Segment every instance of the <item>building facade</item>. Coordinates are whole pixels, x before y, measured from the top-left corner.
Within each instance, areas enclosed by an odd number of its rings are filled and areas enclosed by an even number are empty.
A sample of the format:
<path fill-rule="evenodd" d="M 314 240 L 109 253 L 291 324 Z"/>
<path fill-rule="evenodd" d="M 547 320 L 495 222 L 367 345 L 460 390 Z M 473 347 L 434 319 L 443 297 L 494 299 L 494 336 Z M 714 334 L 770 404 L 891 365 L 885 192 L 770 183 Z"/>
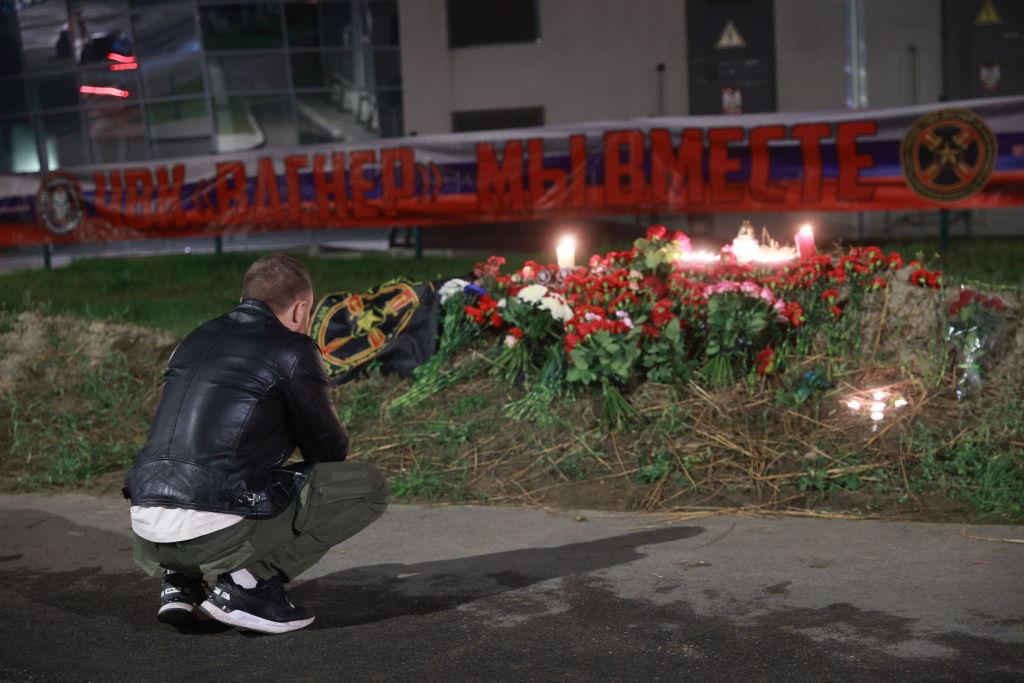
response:
<path fill-rule="evenodd" d="M 259 147 L 288 146 L 402 135 L 403 131 L 402 81 L 398 12 L 395 0 L 216 2 L 197 0 L 0 0 L 0 173 L 28 173 L 84 165 L 236 152 Z"/>
<path fill-rule="evenodd" d="M 472 15 L 474 0 L 399 0 L 407 130 L 425 134 L 471 129 L 465 121 L 556 124 L 637 116 L 826 110 L 911 105 L 953 99 L 1024 93 L 1024 4 L 1008 0 L 740 0 L 717 0 L 525 0 L 487 3 L 494 26 Z M 453 31 L 464 33 L 475 27 L 480 40 L 453 39 Z M 851 80 L 862 85 L 858 98 L 851 98 Z"/>
<path fill-rule="evenodd" d="M 251 149 L 650 116 L 893 107 L 955 99 L 1024 93 L 1024 3 L 1013 0 L 423 0 L 0 0 L 0 174 L 34 173 L 78 166 L 240 152 Z M 982 212 L 979 219 L 1018 228 L 1019 216 Z M 891 228 L 891 218 L 859 217 L 859 230 L 882 219 Z"/>

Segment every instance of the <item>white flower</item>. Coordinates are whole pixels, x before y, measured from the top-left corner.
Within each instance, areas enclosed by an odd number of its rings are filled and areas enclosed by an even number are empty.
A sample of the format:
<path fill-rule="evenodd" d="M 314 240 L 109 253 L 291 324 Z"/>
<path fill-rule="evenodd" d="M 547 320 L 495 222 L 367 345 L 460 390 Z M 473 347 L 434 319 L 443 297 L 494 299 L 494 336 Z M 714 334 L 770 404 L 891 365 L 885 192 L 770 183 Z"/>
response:
<path fill-rule="evenodd" d="M 444 283 L 439 290 L 440 301 L 442 305 L 452 296 L 463 293 L 465 287 L 469 285 L 470 283 L 462 279 L 455 278 Z"/>
<path fill-rule="evenodd" d="M 505 309 L 507 306 L 507 300 L 506 298 L 502 298 L 496 304 L 499 309 Z"/>
<path fill-rule="evenodd" d="M 527 303 L 536 304 L 544 297 L 548 290 L 544 285 L 538 284 L 534 284 L 523 288 L 516 294 L 516 298 Z"/>
<path fill-rule="evenodd" d="M 634 329 L 635 325 L 631 319 L 626 311 L 620 310 L 616 310 L 615 315 L 629 329 Z"/>
<path fill-rule="evenodd" d="M 512 348 L 516 346 L 519 340 L 514 336 L 509 334 L 504 337 L 504 345 L 508 348 Z"/>
<path fill-rule="evenodd" d="M 573 312 L 570 306 L 565 302 L 563 298 L 557 295 L 550 295 L 542 298 L 539 303 L 540 308 L 549 312 L 553 319 L 560 322 L 564 322 L 570 320 L 573 316 Z"/>
<path fill-rule="evenodd" d="M 639 280 L 643 278 L 642 273 L 636 270 L 631 269 L 628 274 L 628 279 L 633 280 Z"/>

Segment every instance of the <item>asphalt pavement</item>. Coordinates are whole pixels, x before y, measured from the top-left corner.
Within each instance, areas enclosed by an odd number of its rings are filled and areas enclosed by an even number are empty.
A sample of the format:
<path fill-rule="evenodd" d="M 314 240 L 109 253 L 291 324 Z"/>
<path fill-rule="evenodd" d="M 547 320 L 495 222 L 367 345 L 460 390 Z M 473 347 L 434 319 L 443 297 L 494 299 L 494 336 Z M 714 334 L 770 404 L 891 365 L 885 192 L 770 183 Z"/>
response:
<path fill-rule="evenodd" d="M 159 581 L 144 576 L 131 562 L 126 503 L 116 499 L 76 495 L 0 495 L 0 680 L 121 681 L 164 680 L 526 681 L 835 680 L 1024 680 L 1024 545 L 968 537 L 1024 539 L 1024 527 L 720 516 L 682 521 L 663 516 L 592 512 L 554 512 L 520 508 L 393 505 L 380 521 L 333 551 L 290 589 L 294 600 L 312 606 L 318 617 L 309 628 L 284 635 L 262 636 L 232 630 L 180 633 L 155 621 Z"/>

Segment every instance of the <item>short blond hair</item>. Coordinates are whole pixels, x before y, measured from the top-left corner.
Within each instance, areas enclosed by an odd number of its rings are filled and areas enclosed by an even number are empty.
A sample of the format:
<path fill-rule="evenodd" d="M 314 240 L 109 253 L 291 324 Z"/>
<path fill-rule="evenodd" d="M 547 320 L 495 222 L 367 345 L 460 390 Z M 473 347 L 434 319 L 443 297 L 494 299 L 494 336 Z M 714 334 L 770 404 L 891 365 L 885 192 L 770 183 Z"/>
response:
<path fill-rule="evenodd" d="M 313 289 L 311 278 L 306 267 L 294 257 L 280 253 L 274 253 L 260 258 L 251 265 L 244 276 L 242 292 L 242 298 L 256 299 L 265 303 L 278 314 L 283 313 L 296 301 L 308 295 L 312 295 Z"/>

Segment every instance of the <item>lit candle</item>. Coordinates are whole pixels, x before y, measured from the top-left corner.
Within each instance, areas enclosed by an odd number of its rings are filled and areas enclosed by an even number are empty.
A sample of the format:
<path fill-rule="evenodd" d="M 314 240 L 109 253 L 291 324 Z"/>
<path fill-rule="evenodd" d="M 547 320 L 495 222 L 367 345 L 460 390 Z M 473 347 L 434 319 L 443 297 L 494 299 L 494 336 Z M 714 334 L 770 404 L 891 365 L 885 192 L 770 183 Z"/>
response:
<path fill-rule="evenodd" d="M 574 268 L 575 264 L 576 241 L 574 237 L 566 234 L 560 241 L 556 247 L 556 258 L 559 269 Z"/>
<path fill-rule="evenodd" d="M 745 263 L 754 260 L 758 255 L 760 251 L 760 245 L 758 241 L 754 236 L 754 230 L 750 221 L 744 220 L 741 225 L 740 231 L 732 243 L 732 252 L 738 262 Z"/>
<path fill-rule="evenodd" d="M 813 229 L 812 225 L 808 223 L 803 225 L 798 232 L 795 239 L 798 256 L 802 258 L 815 254 L 816 252 Z"/>

